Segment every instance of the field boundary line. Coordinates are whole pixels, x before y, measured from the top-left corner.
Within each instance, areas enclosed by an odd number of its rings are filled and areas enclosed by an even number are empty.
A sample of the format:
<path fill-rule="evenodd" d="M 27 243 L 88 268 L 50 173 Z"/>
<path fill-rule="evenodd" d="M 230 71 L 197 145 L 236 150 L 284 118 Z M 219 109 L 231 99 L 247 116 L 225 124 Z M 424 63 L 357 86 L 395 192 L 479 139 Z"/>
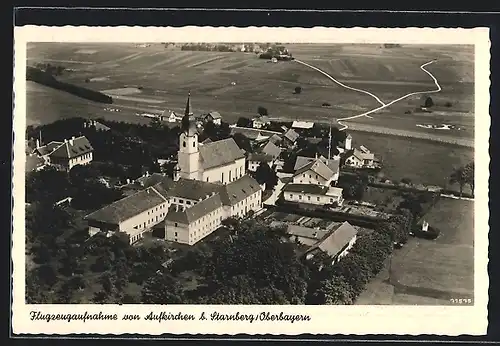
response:
<path fill-rule="evenodd" d="M 375 99 L 382 106 L 386 104 L 378 97 L 372 93 L 368 91 L 361 89 L 355 88 L 344 84 L 322 70 L 314 66 L 304 62 L 296 59 L 292 61 L 294 61 L 300 64 L 304 65 L 317 71 L 321 73 L 327 77 L 335 83 L 347 89 L 363 93 L 368 95 Z"/>
<path fill-rule="evenodd" d="M 341 121 L 344 121 L 354 119 L 365 116 L 371 114 L 388 107 L 395 103 L 400 101 L 411 96 L 422 94 L 431 93 L 436 93 L 441 91 L 442 89 L 438 81 L 425 67 L 437 61 L 435 59 L 421 65 L 420 68 L 422 70 L 430 76 L 436 85 L 437 89 L 424 91 L 419 91 L 410 93 L 405 95 L 388 103 L 384 103 L 380 101 L 382 105 L 369 111 L 357 115 L 344 118 L 337 119 L 337 123 L 343 127 L 338 130 L 342 131 L 345 130 L 349 127 Z M 338 84 L 349 89 L 362 92 L 368 94 L 377 99 L 377 97 L 369 92 L 363 90 L 350 87 L 343 84 L 339 82 L 334 78 L 327 73 L 318 68 L 303 62 L 299 60 L 293 60 L 299 63 L 309 67 L 321 73 L 326 76 L 333 81 Z"/>

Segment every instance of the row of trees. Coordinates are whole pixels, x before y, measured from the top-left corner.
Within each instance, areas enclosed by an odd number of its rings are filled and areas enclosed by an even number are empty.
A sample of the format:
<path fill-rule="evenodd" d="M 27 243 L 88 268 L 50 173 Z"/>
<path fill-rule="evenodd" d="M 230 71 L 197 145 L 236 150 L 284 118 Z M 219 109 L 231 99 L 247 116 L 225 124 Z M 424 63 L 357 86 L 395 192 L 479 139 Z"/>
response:
<path fill-rule="evenodd" d="M 460 197 L 462 197 L 463 193 L 463 189 L 467 184 L 470 188 L 473 195 L 474 191 L 474 160 L 465 165 L 455 169 L 451 174 L 449 178 L 449 183 L 453 185 L 458 185 L 459 189 Z"/>

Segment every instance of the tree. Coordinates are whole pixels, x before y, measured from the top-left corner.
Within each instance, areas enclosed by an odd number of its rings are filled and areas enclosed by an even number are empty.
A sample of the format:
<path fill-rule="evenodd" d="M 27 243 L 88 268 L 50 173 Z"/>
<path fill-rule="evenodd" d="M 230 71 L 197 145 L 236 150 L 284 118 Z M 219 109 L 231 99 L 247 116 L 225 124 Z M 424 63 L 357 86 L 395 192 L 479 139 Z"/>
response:
<path fill-rule="evenodd" d="M 473 161 L 464 166 L 464 179 L 465 183 L 469 185 L 471 189 L 472 193 L 474 193 L 474 175 L 475 177 L 474 168 L 474 161 Z"/>
<path fill-rule="evenodd" d="M 39 171 L 33 171 L 28 174 L 26 184 L 26 198 L 27 202 L 43 201 L 49 203 L 54 203 L 68 196 L 70 189 L 69 181 L 66 172 L 59 171 L 52 167 L 48 167 Z"/>
<path fill-rule="evenodd" d="M 264 106 L 259 106 L 257 110 L 258 114 L 262 116 L 266 116 L 268 115 L 268 111 L 267 108 L 263 107 Z"/>
<path fill-rule="evenodd" d="M 370 234 L 359 237 L 351 250 L 351 254 L 356 254 L 365 258 L 371 269 L 372 274 L 374 275 L 378 274 L 383 267 L 385 259 L 391 254 L 393 248 L 390 236 L 386 233 L 381 233 L 375 232 Z"/>
<path fill-rule="evenodd" d="M 259 184 L 266 184 L 266 189 L 270 190 L 274 188 L 278 182 L 278 178 L 274 170 L 265 162 L 261 162 L 257 168 L 255 174 L 255 178 Z"/>
<path fill-rule="evenodd" d="M 246 152 L 249 153 L 253 152 L 253 149 L 251 141 L 248 137 L 241 133 L 234 133 L 232 136 L 238 146 Z"/>
<path fill-rule="evenodd" d="M 356 296 L 361 293 L 365 286 L 372 276 L 372 269 L 369 264 L 366 258 L 358 254 L 354 253 L 349 253 L 334 265 L 333 272 L 338 275 L 342 276 L 346 281 L 353 289 Z"/>
<path fill-rule="evenodd" d="M 163 126 L 162 122 L 159 117 L 156 117 L 152 118 L 149 124 L 149 126 L 155 130 L 158 130 L 162 128 Z"/>
<path fill-rule="evenodd" d="M 299 86 L 297 86 L 296 88 L 295 86 L 294 93 L 296 94 L 300 94 L 302 90 L 303 89 Z"/>
<path fill-rule="evenodd" d="M 468 177 L 468 173 L 466 171 L 464 167 L 460 167 L 456 169 L 455 169 L 450 176 L 449 181 L 450 184 L 455 185 L 453 184 L 457 184 L 459 185 L 460 197 L 462 197 L 463 192 L 463 188 L 467 182 Z"/>
<path fill-rule="evenodd" d="M 317 290 L 313 293 L 312 298 L 312 304 L 319 305 L 327 304 L 328 305 L 349 305 L 354 302 L 355 294 L 352 288 L 345 280 L 342 276 L 335 275 L 331 277 L 320 282 Z"/>
<path fill-rule="evenodd" d="M 236 125 L 236 126 L 241 127 L 252 127 L 252 121 L 249 119 L 245 117 L 240 117 L 237 122 Z"/>
<path fill-rule="evenodd" d="M 166 274 L 161 273 L 154 275 L 146 281 L 142 291 L 142 297 L 141 302 L 147 304 L 178 304 L 183 303 L 183 296 L 182 292 L 179 287 L 178 283 L 170 276 Z"/>
<path fill-rule="evenodd" d="M 430 96 L 426 96 L 428 97 L 425 97 L 424 107 L 429 108 L 433 106 L 434 104 L 433 100 Z"/>

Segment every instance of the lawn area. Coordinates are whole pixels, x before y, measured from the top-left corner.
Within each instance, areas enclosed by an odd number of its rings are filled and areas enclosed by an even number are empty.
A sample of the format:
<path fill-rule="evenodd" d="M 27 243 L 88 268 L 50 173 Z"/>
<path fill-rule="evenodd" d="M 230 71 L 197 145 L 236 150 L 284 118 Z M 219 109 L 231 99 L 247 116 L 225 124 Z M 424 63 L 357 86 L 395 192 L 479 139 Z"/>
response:
<path fill-rule="evenodd" d="M 458 190 L 458 186 L 448 186 L 449 177 L 455 168 L 462 166 L 474 160 L 474 152 L 472 148 L 468 148 L 417 139 L 382 135 L 364 132 L 352 132 L 353 138 L 353 147 L 365 146 L 371 151 L 382 161 L 382 171 L 383 175 L 392 180 L 399 181 L 403 178 L 409 178 L 414 183 L 419 183 L 429 185 L 435 185 L 452 188 Z M 469 192 L 468 188 L 464 188 L 464 192 Z"/>
<path fill-rule="evenodd" d="M 433 226 L 441 230 L 440 236 L 435 240 L 428 240 L 412 238 L 403 248 L 395 251 L 382 272 L 371 282 L 367 285 L 366 289 L 357 300 L 356 304 L 388 304 L 449 305 L 449 298 L 473 298 L 474 288 L 473 209 L 473 202 L 464 200 L 442 199 L 426 214 L 425 219 Z"/>

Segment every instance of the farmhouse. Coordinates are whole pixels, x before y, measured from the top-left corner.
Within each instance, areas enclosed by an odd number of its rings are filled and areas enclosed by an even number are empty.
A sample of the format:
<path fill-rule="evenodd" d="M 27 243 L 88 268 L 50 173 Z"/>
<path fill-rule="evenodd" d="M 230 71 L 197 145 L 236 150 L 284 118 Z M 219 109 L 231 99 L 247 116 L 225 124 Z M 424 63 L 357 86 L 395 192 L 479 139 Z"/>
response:
<path fill-rule="evenodd" d="M 318 185 L 329 186 L 336 183 L 338 179 L 339 175 L 338 169 L 338 165 L 336 166 L 337 170 L 335 172 L 324 162 L 320 159 L 313 159 L 313 160 L 297 169 L 293 175 L 293 184 L 311 184 Z"/>
<path fill-rule="evenodd" d="M 204 116 L 204 120 L 207 122 L 211 122 L 217 125 L 221 125 L 222 119 L 222 118 L 219 112 L 213 111 Z"/>
<path fill-rule="evenodd" d="M 242 217 L 252 211 L 256 211 L 262 208 L 262 186 L 245 172 L 245 155 L 232 139 L 213 142 L 202 145 L 198 143 L 197 132 L 190 118 L 190 102 L 188 97 L 188 103 L 183 121 L 183 131 L 180 135 L 179 159 L 178 168 L 173 181 L 161 175 L 147 175 L 139 180 L 139 184 L 146 188 L 86 216 L 91 236 L 99 231 L 110 232 L 123 232 L 127 234 L 131 243 L 141 239 L 145 233 L 160 224 L 164 225 L 166 240 L 192 245 L 221 226 L 222 219 L 235 216 Z"/>
<path fill-rule="evenodd" d="M 253 119 L 252 120 L 252 127 L 255 128 L 259 129 L 267 125 L 270 125 L 270 120 L 268 116 L 261 116 Z"/>
<path fill-rule="evenodd" d="M 343 189 L 335 187 L 309 184 L 300 184 L 292 183 L 286 185 L 283 189 L 283 196 L 285 201 L 299 203 L 318 205 L 322 205 L 331 204 L 339 206 L 342 205 L 343 201 L 342 193 Z"/>
<path fill-rule="evenodd" d="M 93 158 L 93 148 L 88 140 L 84 135 L 76 138 L 74 137 L 68 140 L 66 138 L 63 142 L 53 141 L 44 146 L 40 146 L 40 143 L 37 139 L 37 145 L 34 151 L 34 153 L 44 160 L 45 165 L 50 165 L 60 170 L 64 170 L 68 171 L 76 165 L 84 165 L 90 163 Z"/>
<path fill-rule="evenodd" d="M 267 163 L 271 168 L 274 160 L 273 156 L 265 154 L 259 153 L 250 153 L 247 160 L 248 164 L 248 170 L 251 171 L 255 172 L 261 163 L 263 162 Z"/>
<path fill-rule="evenodd" d="M 369 151 L 368 149 L 363 146 L 361 146 L 359 150 L 356 148 L 347 152 L 346 153 L 346 157 L 345 164 L 352 167 L 359 168 L 370 168 L 375 166 L 375 159 L 374 154 Z"/>
<path fill-rule="evenodd" d="M 244 151 L 239 148 L 233 138 L 230 138 L 201 145 L 198 141 L 198 133 L 194 121 L 190 120 L 190 102 L 189 95 L 185 112 L 185 117 L 182 122 L 184 126 L 180 135 L 180 143 L 178 155 L 178 163 L 175 168 L 174 177 L 174 181 L 182 178 L 200 180 L 208 182 L 219 182 L 226 184 L 234 181 L 245 175 L 245 158 Z"/>
<path fill-rule="evenodd" d="M 332 180 L 334 182 L 338 181 L 339 175 L 340 162 L 340 158 L 336 158 L 328 160 L 328 159 L 323 156 L 313 158 L 301 156 L 297 156 L 296 161 L 294 167 L 294 172 L 296 172 L 300 169 L 309 164 L 318 160 L 318 159 L 322 162 L 333 172 L 334 176 Z"/>
<path fill-rule="evenodd" d="M 332 231 L 306 251 L 305 256 L 306 259 L 312 259 L 317 254 L 322 252 L 325 253 L 332 258 L 332 264 L 334 264 L 347 254 L 357 240 L 357 230 L 346 221 L 338 228 Z"/>

